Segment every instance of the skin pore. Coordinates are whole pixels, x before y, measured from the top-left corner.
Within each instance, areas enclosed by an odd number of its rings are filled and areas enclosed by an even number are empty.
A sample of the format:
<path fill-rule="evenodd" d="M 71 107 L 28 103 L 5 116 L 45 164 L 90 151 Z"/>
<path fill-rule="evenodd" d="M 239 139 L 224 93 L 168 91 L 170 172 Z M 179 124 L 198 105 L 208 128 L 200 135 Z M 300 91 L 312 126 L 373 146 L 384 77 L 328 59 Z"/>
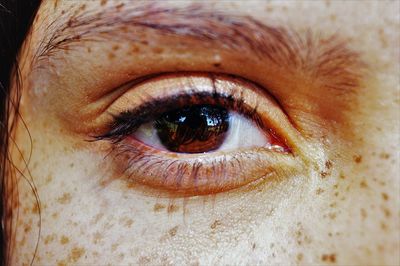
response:
<path fill-rule="evenodd" d="M 15 168 L 10 174 L 8 195 L 13 195 L 15 200 L 7 206 L 13 213 L 9 254 L 11 265 L 83 265 L 234 264 L 351 264 L 386 265 L 399 264 L 399 137 L 398 109 L 399 37 L 399 1 L 273 1 L 269 2 L 211 1 L 201 4 L 188 1 L 142 3 L 134 1 L 103 1 L 43 1 L 20 55 L 23 80 L 19 123 L 10 150 Z M 262 89 L 257 98 L 258 111 L 265 114 L 273 129 L 292 148 L 291 157 L 270 155 L 271 161 L 262 160 L 261 165 L 273 168 L 266 174 L 251 170 L 243 178 L 263 177 L 234 189 L 205 195 L 171 192 L 139 182 L 146 174 L 129 179 L 125 171 L 130 156 L 117 157 L 113 141 L 94 137 L 106 134 L 114 116 L 143 102 L 192 84 L 197 88 L 212 88 L 215 80 L 228 83 L 238 76 L 245 92 L 253 88 L 247 81 Z M 152 77 L 161 73 L 173 78 L 163 83 Z"/>

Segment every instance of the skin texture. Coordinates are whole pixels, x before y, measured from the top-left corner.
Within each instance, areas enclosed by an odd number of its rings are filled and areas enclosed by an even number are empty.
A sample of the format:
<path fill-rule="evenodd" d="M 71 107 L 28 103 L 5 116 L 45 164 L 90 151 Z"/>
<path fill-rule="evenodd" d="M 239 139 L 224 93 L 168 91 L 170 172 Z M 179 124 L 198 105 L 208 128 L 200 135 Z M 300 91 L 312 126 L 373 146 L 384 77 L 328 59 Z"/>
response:
<path fill-rule="evenodd" d="M 37 248 L 34 265 L 89 265 L 230 264 L 305 264 L 399 265 L 399 244 L 399 125 L 399 1 L 335 1 L 207 2 L 207 10 L 220 10 L 242 16 L 247 15 L 263 23 L 292 29 L 304 37 L 310 28 L 315 35 L 331 36 L 336 33 L 345 44 L 346 57 L 355 61 L 342 61 L 354 83 L 342 92 L 326 89 L 324 84 L 342 79 L 344 74 L 319 79 L 311 76 L 304 68 L 291 66 L 271 67 L 249 54 L 235 54 L 219 49 L 217 44 L 198 45 L 182 37 L 167 37 L 152 45 L 153 37 L 127 31 L 148 43 L 134 43 L 123 36 L 111 38 L 106 34 L 102 41 L 94 42 L 77 40 L 58 51 L 54 57 L 35 60 L 35 53 L 54 31 L 50 22 L 90 11 L 113 7 L 115 17 L 127 10 L 132 2 L 102 1 L 43 1 L 20 56 L 23 80 L 20 113 L 26 126 L 20 121 L 15 132 L 15 143 L 10 149 L 17 172 L 10 174 L 10 193 L 18 198 L 11 207 L 14 215 L 10 265 L 29 265 Z M 296 171 L 281 169 L 262 182 L 245 186 L 235 190 L 204 196 L 175 196 L 126 181 L 116 160 L 106 156 L 112 144 L 107 141 L 89 142 L 90 137 L 103 132 L 110 119 L 106 112 L 110 102 L 116 102 L 109 111 L 120 110 L 124 89 L 114 90 L 145 71 L 164 68 L 171 72 L 178 71 L 226 72 L 240 76 L 269 88 L 299 133 L 292 138 L 296 152 Z M 183 8 L 191 2 L 165 2 L 166 7 Z M 176 38 L 180 38 L 182 57 L 175 57 Z M 127 103 L 137 100 L 133 93 L 126 93 Z M 311 54 L 324 44 L 315 38 L 317 45 L 309 50 Z M 289 132 L 291 127 L 282 122 L 281 132 Z M 157 56 L 163 59 L 156 62 L 150 58 Z"/>

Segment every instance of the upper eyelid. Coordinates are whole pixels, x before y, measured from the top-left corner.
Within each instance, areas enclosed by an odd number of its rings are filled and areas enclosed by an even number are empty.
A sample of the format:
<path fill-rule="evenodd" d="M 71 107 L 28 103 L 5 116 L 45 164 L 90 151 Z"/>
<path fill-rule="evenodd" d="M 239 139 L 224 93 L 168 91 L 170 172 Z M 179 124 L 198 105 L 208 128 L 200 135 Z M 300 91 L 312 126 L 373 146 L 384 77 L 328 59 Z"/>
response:
<path fill-rule="evenodd" d="M 127 110 L 136 110 L 141 111 L 144 104 L 153 103 L 161 93 L 160 103 L 164 99 L 168 99 L 175 97 L 179 94 L 184 95 L 188 93 L 199 94 L 204 93 L 211 95 L 210 93 L 218 93 L 222 99 L 225 95 L 232 97 L 232 101 L 239 105 L 239 109 L 246 115 L 254 119 L 263 119 L 263 121 L 254 121 L 264 130 L 281 140 L 287 146 L 289 150 L 297 154 L 303 154 L 302 147 L 304 140 L 302 135 L 291 122 L 291 121 L 282 107 L 266 89 L 247 80 L 229 75 L 211 75 L 203 73 L 192 73 L 195 77 L 185 78 L 179 87 L 168 81 L 172 79 L 185 77 L 183 74 L 177 76 L 173 74 L 161 75 L 160 76 L 142 83 L 129 89 L 110 106 L 109 111 L 103 114 L 104 120 L 108 120 L 107 125 L 97 136 L 92 136 L 92 140 L 110 139 L 111 135 L 114 139 L 120 132 L 118 124 L 112 125 L 120 115 Z M 203 83 L 206 79 L 207 85 L 197 90 L 192 90 L 192 87 Z M 132 113 L 127 113 L 129 119 Z M 243 100 L 242 104 L 237 102 Z M 138 116 L 142 117 L 143 113 Z M 238 87 L 240 83 L 240 90 Z"/>
<path fill-rule="evenodd" d="M 49 27 L 47 39 L 42 40 L 35 54 L 34 62 L 40 66 L 41 59 L 52 57 L 64 49 L 73 46 L 79 46 L 81 41 L 106 40 L 114 40 L 140 42 L 147 41 L 131 33 L 135 30 L 154 31 L 157 36 L 164 39 L 165 35 L 186 38 L 194 38 L 202 42 L 213 42 L 222 47 L 248 54 L 252 54 L 278 66 L 288 68 L 300 68 L 309 72 L 312 76 L 324 79 L 328 82 L 327 86 L 338 89 L 342 92 L 347 90 L 351 91 L 359 85 L 361 73 L 365 65 L 361 61 L 359 54 L 347 48 L 347 43 L 333 36 L 323 39 L 314 37 L 311 31 L 304 36 L 291 29 L 283 27 L 273 27 L 260 22 L 253 18 L 227 14 L 207 9 L 204 5 L 198 4 L 180 8 L 167 7 L 159 2 L 149 4 L 129 4 L 117 11 L 111 7 L 110 8 L 88 11 L 75 15 L 67 12 Z M 127 34 L 122 33 L 119 27 L 128 27 Z"/>

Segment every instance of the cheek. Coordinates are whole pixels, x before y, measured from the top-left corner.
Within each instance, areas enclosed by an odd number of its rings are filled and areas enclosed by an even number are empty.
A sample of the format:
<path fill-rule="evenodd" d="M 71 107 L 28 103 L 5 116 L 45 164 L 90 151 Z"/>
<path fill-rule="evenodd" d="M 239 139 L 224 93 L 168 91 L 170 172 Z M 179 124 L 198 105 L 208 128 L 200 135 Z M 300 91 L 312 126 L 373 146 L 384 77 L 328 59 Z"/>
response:
<path fill-rule="evenodd" d="M 326 161 L 321 169 L 312 169 L 303 175 L 282 180 L 271 180 L 256 188 L 197 199 L 173 199 L 143 195 L 113 174 L 113 170 L 104 154 L 98 150 L 90 150 L 84 140 L 70 137 L 57 127 L 25 115 L 33 142 L 22 127 L 18 130 L 16 140 L 26 159 L 32 146 L 33 150 L 28 171 L 15 148 L 14 160 L 24 176 L 17 174 L 13 180 L 18 180 L 18 201 L 14 200 L 14 215 L 19 208 L 18 220 L 14 220 L 16 229 L 12 264 L 19 265 L 30 262 L 40 235 L 37 256 L 34 263 L 53 264 L 99 263 L 126 264 L 137 258 L 137 263 L 160 264 L 179 258 L 184 262 L 190 263 L 189 257 L 201 262 L 201 258 L 217 257 L 226 253 L 220 261 L 231 262 L 230 254 L 239 254 L 244 257 L 258 257 L 265 261 L 274 261 L 277 255 L 294 263 L 313 261 L 327 262 L 358 261 L 360 256 L 373 261 L 384 261 L 383 252 L 394 252 L 395 242 L 393 238 L 398 220 L 394 190 L 398 191 L 393 155 L 382 151 L 356 149 L 341 150 L 342 157 L 349 158 L 341 162 L 337 160 Z M 352 241 L 360 243 L 360 249 L 354 252 Z M 370 249 L 379 251 L 381 255 L 374 255 Z M 387 169 L 391 170 L 390 175 L 386 174 Z M 40 198 L 40 208 L 36 205 Z"/>
<path fill-rule="evenodd" d="M 87 219 L 96 215 L 93 209 L 101 204 L 100 200 L 95 202 L 87 195 L 93 195 L 99 178 L 95 171 L 102 167 L 92 163 L 100 161 L 91 154 L 85 154 L 78 152 L 76 147 L 55 128 L 47 123 L 43 123 L 39 120 L 31 120 L 31 116 L 27 115 L 23 117 L 28 121 L 29 135 L 23 127 L 18 127 L 16 137 L 18 148 L 14 147 L 13 153 L 17 168 L 22 171 L 15 176 L 19 183 L 14 188 L 15 195 L 14 202 L 18 202 L 13 209 L 13 220 L 15 224 L 13 260 L 13 265 L 21 265 L 25 263 L 30 263 L 37 247 L 35 263 L 56 264 L 56 260 L 63 261 L 67 264 L 75 263 L 86 254 L 89 237 L 88 223 L 81 223 L 81 219 Z M 30 158 L 28 168 L 25 167 L 25 162 L 21 159 L 18 149 L 23 153 L 24 158 Z M 35 122 L 29 124 L 30 120 Z"/>

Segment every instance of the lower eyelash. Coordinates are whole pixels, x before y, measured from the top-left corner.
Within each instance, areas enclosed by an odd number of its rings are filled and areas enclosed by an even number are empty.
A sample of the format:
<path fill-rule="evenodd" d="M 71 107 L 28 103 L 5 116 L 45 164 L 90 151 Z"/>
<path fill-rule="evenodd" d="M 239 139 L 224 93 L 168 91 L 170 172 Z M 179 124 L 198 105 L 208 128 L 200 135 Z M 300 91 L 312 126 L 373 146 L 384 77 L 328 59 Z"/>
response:
<path fill-rule="evenodd" d="M 115 160 L 122 170 L 123 175 L 128 182 L 133 182 L 148 186 L 158 190 L 172 193 L 178 196 L 183 196 L 212 194 L 233 189 L 267 176 L 274 174 L 281 175 L 285 172 L 295 169 L 294 157 L 290 154 L 280 153 L 262 148 L 244 151 L 240 151 L 236 153 L 207 155 L 202 157 L 186 155 L 182 156 L 173 155 L 173 153 L 163 152 L 158 151 L 146 145 L 132 139 L 119 142 L 112 152 L 114 156 Z"/>

